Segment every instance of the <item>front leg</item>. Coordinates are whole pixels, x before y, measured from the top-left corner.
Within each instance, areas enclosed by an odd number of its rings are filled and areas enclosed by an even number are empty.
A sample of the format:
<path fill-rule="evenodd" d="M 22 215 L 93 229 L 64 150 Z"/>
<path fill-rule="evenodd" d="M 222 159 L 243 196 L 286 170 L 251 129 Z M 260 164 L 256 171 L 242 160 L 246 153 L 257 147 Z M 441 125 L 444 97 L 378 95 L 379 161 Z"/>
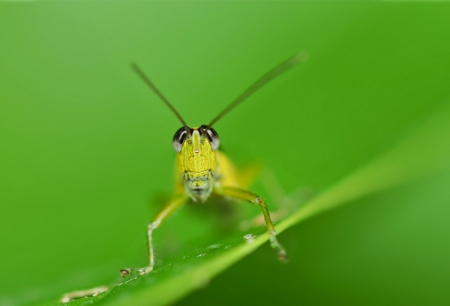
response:
<path fill-rule="evenodd" d="M 270 243 L 272 247 L 275 251 L 280 261 L 287 262 L 288 258 L 287 254 L 283 246 L 278 242 L 275 229 L 271 220 L 270 214 L 268 210 L 267 205 L 264 199 L 251 192 L 239 188 L 233 187 L 224 187 L 214 191 L 215 193 L 219 195 L 249 202 L 250 203 L 259 205 L 261 207 L 264 217 L 267 229 L 270 236 Z"/>
<path fill-rule="evenodd" d="M 148 226 L 147 234 L 148 240 L 149 266 L 139 269 L 140 275 L 146 274 L 152 271 L 155 263 L 154 249 L 152 235 L 154 230 L 172 213 L 180 206 L 185 202 L 187 198 L 185 195 L 181 195 L 172 199 L 162 207 L 158 213 L 154 217 L 152 222 Z"/>

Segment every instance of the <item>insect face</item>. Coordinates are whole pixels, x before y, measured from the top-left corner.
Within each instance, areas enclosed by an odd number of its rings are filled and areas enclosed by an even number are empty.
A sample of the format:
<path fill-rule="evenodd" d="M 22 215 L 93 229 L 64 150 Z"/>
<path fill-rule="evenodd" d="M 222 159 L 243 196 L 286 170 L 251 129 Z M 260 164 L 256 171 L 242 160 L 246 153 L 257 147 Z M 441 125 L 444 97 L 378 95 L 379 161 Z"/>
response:
<path fill-rule="evenodd" d="M 186 192 L 190 195 L 193 200 L 205 201 L 210 194 L 214 183 L 214 176 L 217 166 L 217 151 L 220 142 L 217 132 L 213 129 L 203 124 L 200 128 L 181 127 L 175 134 L 173 138 L 173 146 L 177 153 L 177 168 L 185 187 Z"/>

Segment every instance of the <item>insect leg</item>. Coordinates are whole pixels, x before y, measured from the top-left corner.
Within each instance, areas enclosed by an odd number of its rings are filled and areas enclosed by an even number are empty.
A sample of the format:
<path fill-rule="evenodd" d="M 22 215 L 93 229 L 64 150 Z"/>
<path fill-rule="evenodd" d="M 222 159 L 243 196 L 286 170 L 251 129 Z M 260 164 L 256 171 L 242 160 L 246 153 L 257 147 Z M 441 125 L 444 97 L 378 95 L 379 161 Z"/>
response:
<path fill-rule="evenodd" d="M 174 198 L 164 205 L 160 210 L 154 217 L 152 221 L 148 226 L 147 234 L 148 238 L 149 256 L 149 266 L 139 269 L 140 275 L 148 273 L 152 271 L 155 263 L 154 249 L 153 244 L 153 240 L 152 235 L 154 230 L 173 212 L 186 201 L 187 197 L 183 195 Z"/>
<path fill-rule="evenodd" d="M 267 229 L 270 236 L 270 243 L 272 247 L 275 251 L 280 261 L 287 262 L 288 258 L 287 254 L 284 248 L 278 241 L 276 236 L 276 232 L 271 219 L 265 200 L 253 193 L 239 188 L 231 187 L 224 187 L 219 190 L 214 191 L 219 195 L 249 202 L 250 203 L 259 205 L 261 207 L 264 217 Z"/>

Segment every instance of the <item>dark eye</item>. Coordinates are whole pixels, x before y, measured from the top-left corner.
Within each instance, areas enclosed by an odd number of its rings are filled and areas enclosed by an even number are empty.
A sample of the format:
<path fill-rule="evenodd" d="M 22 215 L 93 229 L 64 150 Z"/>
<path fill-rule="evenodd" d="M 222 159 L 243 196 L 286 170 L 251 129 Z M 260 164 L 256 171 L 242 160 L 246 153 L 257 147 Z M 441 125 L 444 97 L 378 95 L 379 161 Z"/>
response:
<path fill-rule="evenodd" d="M 220 141 L 219 137 L 217 133 L 213 128 L 206 125 L 202 125 L 199 129 L 200 133 L 206 137 L 209 141 L 213 150 L 217 150 L 219 146 L 220 142 Z"/>
<path fill-rule="evenodd" d="M 172 142 L 174 148 L 177 153 L 180 153 L 184 142 L 186 138 L 190 132 L 190 130 L 188 127 L 184 126 L 178 130 L 177 131 L 174 136 Z"/>

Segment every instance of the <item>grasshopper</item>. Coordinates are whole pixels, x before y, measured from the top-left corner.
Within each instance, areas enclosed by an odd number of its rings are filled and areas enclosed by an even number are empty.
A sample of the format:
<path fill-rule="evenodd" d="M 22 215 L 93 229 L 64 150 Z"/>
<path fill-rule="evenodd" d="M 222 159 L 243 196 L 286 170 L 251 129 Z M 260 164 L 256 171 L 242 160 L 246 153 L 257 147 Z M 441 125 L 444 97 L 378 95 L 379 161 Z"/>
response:
<path fill-rule="evenodd" d="M 218 196 L 249 202 L 260 206 L 270 238 L 270 244 L 281 261 L 287 261 L 288 257 L 284 248 L 278 241 L 273 223 L 265 200 L 261 197 L 240 187 L 238 183 L 237 173 L 228 157 L 223 153 L 219 151 L 220 140 L 218 134 L 212 126 L 227 113 L 271 80 L 302 62 L 305 58 L 301 53 L 297 53 L 262 76 L 221 112 L 209 124 L 198 127 L 189 127 L 179 113 L 136 64 L 132 64 L 132 68 L 153 91 L 172 111 L 182 123 L 182 127 L 175 132 L 172 142 L 176 155 L 177 173 L 175 194 L 156 214 L 147 229 L 149 265 L 140 269 L 140 274 L 146 274 L 152 271 L 155 265 L 155 256 L 153 242 L 153 233 L 162 223 L 168 217 L 177 209 L 190 199 L 195 202 L 205 202 L 212 193 Z"/>

